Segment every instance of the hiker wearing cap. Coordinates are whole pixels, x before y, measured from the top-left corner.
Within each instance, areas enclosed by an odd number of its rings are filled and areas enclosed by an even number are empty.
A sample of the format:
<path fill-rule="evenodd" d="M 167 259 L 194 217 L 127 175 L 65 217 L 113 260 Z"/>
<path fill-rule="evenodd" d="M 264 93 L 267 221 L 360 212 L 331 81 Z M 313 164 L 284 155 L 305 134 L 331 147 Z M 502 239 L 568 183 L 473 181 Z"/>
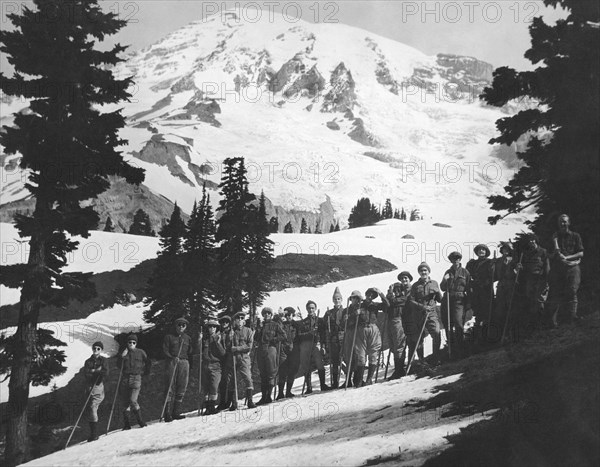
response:
<path fill-rule="evenodd" d="M 493 299 L 492 278 L 493 272 L 493 261 L 490 257 L 490 251 L 486 244 L 480 244 L 474 247 L 474 252 L 477 258 L 467 261 L 466 268 L 471 277 L 471 281 L 469 285 L 470 301 L 471 306 L 475 320 L 475 326 L 474 331 L 478 332 L 484 320 L 488 319 L 491 302 Z"/>
<path fill-rule="evenodd" d="M 140 427 L 145 427 L 146 425 L 141 415 L 141 409 L 138 402 L 138 398 L 141 390 L 142 382 L 142 375 L 147 375 L 150 373 L 151 361 L 144 350 L 137 348 L 138 339 L 136 334 L 130 334 L 127 336 L 126 347 L 119 355 L 119 365 L 121 366 L 123 375 L 119 389 L 120 398 L 125 408 L 123 412 L 124 424 L 124 430 L 131 429 L 129 414 L 133 413 Z"/>
<path fill-rule="evenodd" d="M 441 338 L 440 334 L 441 326 L 440 320 L 437 309 L 437 303 L 441 302 L 442 298 L 439 286 L 437 282 L 429 277 L 431 270 L 429 266 L 426 262 L 422 262 L 418 267 L 420 278 L 412 285 L 410 295 L 410 304 L 416 315 L 415 319 L 422 327 L 424 319 L 425 328 L 433 340 L 433 351 L 431 359 L 433 364 L 439 364 L 440 360 L 439 354 L 441 343 Z M 416 346 L 417 342 L 409 342 L 409 349 Z M 420 336 L 416 336 L 417 341 Z M 418 343 L 422 344 L 422 340 Z"/>
<path fill-rule="evenodd" d="M 364 367 L 367 365 L 367 381 L 363 384 L 370 385 L 373 383 L 373 377 L 377 369 L 377 364 L 382 344 L 381 333 L 378 324 L 378 315 L 380 312 L 387 313 L 389 306 L 389 302 L 383 293 L 377 288 L 369 288 L 365 293 L 365 299 L 360 306 L 367 310 L 369 319 L 363 326 L 359 321 L 359 330 L 357 334 L 357 343 L 355 349 L 357 356 L 357 368 Z M 379 303 L 373 301 L 378 298 L 382 299 Z M 357 380 L 362 386 L 362 377 L 359 382 L 357 375 Z"/>
<path fill-rule="evenodd" d="M 237 379 L 245 389 L 245 396 L 248 401 L 247 408 L 254 408 L 257 406 L 252 401 L 253 389 L 253 385 L 251 373 L 251 366 L 250 353 L 253 346 L 253 333 L 251 329 L 245 326 L 245 313 L 239 312 L 233 316 L 232 331 L 224 336 L 225 340 L 226 355 L 225 360 L 225 379 L 226 383 L 229 388 L 229 393 L 228 398 L 232 401 L 230 410 L 236 410 L 238 407 L 238 402 L 234 396 L 234 381 Z M 233 359 L 235 359 L 236 378 L 234 379 L 233 370 L 234 372 Z"/>
<path fill-rule="evenodd" d="M 342 358 L 341 349 L 341 343 L 340 334 L 343 339 L 343 329 L 341 325 L 343 318 L 344 311 L 343 302 L 343 297 L 338 287 L 336 287 L 333 294 L 333 307 L 327 310 L 323 317 L 323 323 L 322 330 L 323 334 L 322 341 L 325 345 L 325 349 L 331 364 L 331 388 L 336 390 L 339 386 L 339 375 Z"/>
<path fill-rule="evenodd" d="M 84 363 L 84 372 L 87 388 L 87 394 L 91 393 L 88 405 L 88 418 L 90 429 L 90 435 L 88 439 L 89 443 L 98 439 L 97 429 L 98 419 L 98 408 L 105 396 L 104 387 L 103 383 L 109 372 L 107 359 L 100 354 L 103 349 L 103 342 L 97 341 L 92 344 L 92 355 Z"/>
<path fill-rule="evenodd" d="M 287 337 L 281 324 L 273 319 L 273 310 L 268 307 L 264 307 L 261 312 L 264 323 L 258 339 L 258 363 L 261 379 L 261 390 L 262 396 L 257 405 L 267 404 L 272 402 L 271 394 L 274 386 L 278 368 L 278 351 L 286 341 Z"/>
<path fill-rule="evenodd" d="M 167 359 L 167 366 L 165 376 L 165 394 L 167 402 L 165 408 L 164 418 L 165 422 L 169 422 L 186 418 L 181 412 L 184 396 L 188 385 L 190 368 L 192 361 L 192 344 L 191 337 L 185 331 L 189 323 L 185 318 L 181 317 L 174 320 L 174 332 L 169 333 L 164 336 L 162 350 L 164 355 Z"/>
<path fill-rule="evenodd" d="M 524 248 L 522 262 L 517 264 L 516 267 L 520 271 L 518 288 L 515 292 L 518 298 L 519 310 L 517 314 L 517 325 L 521 332 L 523 337 L 530 335 L 538 326 L 541 322 L 543 315 L 548 292 L 548 278 L 550 267 L 547 251 L 543 248 L 539 246 L 539 238 L 534 234 L 528 234 L 526 238 L 527 243 Z"/>
<path fill-rule="evenodd" d="M 456 345 L 455 350 L 456 354 L 460 355 L 464 350 L 464 328 L 466 320 L 466 313 L 468 308 L 469 290 L 469 286 L 471 282 L 471 276 L 468 270 L 461 266 L 462 253 L 455 251 L 448 256 L 448 260 L 452 263 L 451 267 L 446 271 L 440 285 L 441 290 L 446 292 L 442 301 L 442 309 L 447 310 L 449 305 L 450 313 L 450 323 L 447 323 L 447 313 L 442 313 L 444 323 L 449 331 L 448 335 Z"/>
<path fill-rule="evenodd" d="M 291 398 L 295 396 L 291 391 L 294 383 L 299 364 L 299 353 L 294 344 L 297 332 L 297 321 L 294 320 L 295 313 L 296 311 L 294 307 L 285 307 L 283 311 L 285 319 L 282 325 L 286 336 L 286 340 L 281 346 L 280 362 L 278 380 L 278 390 L 277 401 L 285 397 Z M 284 395 L 284 387 L 287 388 Z"/>
<path fill-rule="evenodd" d="M 216 404 L 218 396 L 218 390 L 222 375 L 221 361 L 225 356 L 225 350 L 222 337 L 218 331 L 219 327 L 219 323 L 215 317 L 211 316 L 205 321 L 206 336 L 202 341 L 202 391 L 205 395 L 205 401 L 206 415 L 217 414 Z"/>
<path fill-rule="evenodd" d="M 550 272 L 550 291 L 549 302 L 551 302 L 549 319 L 553 327 L 558 326 L 558 314 L 561 307 L 566 311 L 569 322 L 578 320 L 577 311 L 578 302 L 577 293 L 580 285 L 581 277 L 580 263 L 584 255 L 582 241 L 579 234 L 570 230 L 570 219 L 568 215 L 563 214 L 558 217 L 558 231 L 552 235 L 552 266 Z"/>
<path fill-rule="evenodd" d="M 354 290 L 349 297 L 350 303 L 343 316 L 343 328 L 347 330 L 343 342 L 343 359 L 346 365 L 346 379 L 348 387 L 352 387 L 354 381 L 359 382 L 359 386 L 362 386 L 364 371 L 364 362 L 362 368 L 359 368 L 355 350 L 356 346 L 356 341 L 359 335 L 359 332 L 369 320 L 368 311 L 361 307 L 363 300 L 362 292 Z"/>
<path fill-rule="evenodd" d="M 489 324 L 487 336 L 489 342 L 499 342 L 502 336 L 504 326 L 515 284 L 516 276 L 516 261 L 514 257 L 514 250 L 511 242 L 500 242 L 499 249 L 501 256 L 495 260 L 494 275 L 494 280 L 497 281 L 495 303 L 494 301 L 491 323 Z"/>
<path fill-rule="evenodd" d="M 219 385 L 219 403 L 216 409 L 218 411 L 229 409 L 233 401 L 233 389 L 228 387 L 229 383 L 227 379 L 227 373 L 230 369 L 228 365 L 228 358 L 231 359 L 231 356 L 227 357 L 227 340 L 231 341 L 232 328 L 231 323 L 232 322 L 231 317 L 226 315 L 219 318 L 221 342 L 226 351 L 226 355 L 221 360 L 221 379 Z"/>
<path fill-rule="evenodd" d="M 413 279 L 412 275 L 407 271 L 402 271 L 397 277 L 399 282 L 390 285 L 388 290 L 387 299 L 390 305 L 388 312 L 388 329 L 390 341 L 390 350 L 393 354 L 394 358 L 394 371 L 389 379 L 393 380 L 405 376 L 405 370 L 404 366 L 406 355 L 406 348 L 407 338 L 405 330 L 405 325 L 410 325 L 409 313 L 405 311 L 410 294 L 411 283 Z"/>
<path fill-rule="evenodd" d="M 316 367 L 319 378 L 321 391 L 331 390 L 325 381 L 325 370 L 322 355 L 318 345 L 321 336 L 319 332 L 320 324 L 316 313 L 317 309 L 317 305 L 314 301 L 310 300 L 306 303 L 307 317 L 298 323 L 297 334 L 299 346 L 299 352 L 300 360 L 298 373 L 305 375 L 306 389 L 307 394 L 312 393 L 312 385 L 311 376 L 313 367 Z"/>

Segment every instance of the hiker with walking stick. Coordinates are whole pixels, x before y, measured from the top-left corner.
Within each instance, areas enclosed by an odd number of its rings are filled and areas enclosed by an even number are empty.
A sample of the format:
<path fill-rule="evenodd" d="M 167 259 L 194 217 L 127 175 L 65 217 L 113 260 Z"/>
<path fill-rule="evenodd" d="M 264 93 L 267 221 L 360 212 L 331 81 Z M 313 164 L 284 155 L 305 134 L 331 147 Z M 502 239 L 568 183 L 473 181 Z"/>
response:
<path fill-rule="evenodd" d="M 437 303 L 441 302 L 442 298 L 438 283 L 429 277 L 431 269 L 426 262 L 422 262 L 418 267 L 418 271 L 420 276 L 419 280 L 412 285 L 410 294 L 411 300 L 416 306 L 419 323 L 423 318 L 425 321 L 425 327 L 432 338 L 433 342 L 432 346 L 433 352 L 430 358 L 430 362 L 434 365 L 440 364 L 441 329 L 441 325 L 437 309 Z"/>
<path fill-rule="evenodd" d="M 299 364 L 299 349 L 296 347 L 295 342 L 298 323 L 294 320 L 295 310 L 292 306 L 283 308 L 285 320 L 282 324 L 287 339 L 281 344 L 280 354 L 278 390 L 277 400 L 294 397 L 292 390 Z"/>
<path fill-rule="evenodd" d="M 319 339 L 319 318 L 316 313 L 317 309 L 317 305 L 314 301 L 310 300 L 306 303 L 307 317 L 298 324 L 297 334 L 300 348 L 300 361 L 299 372 L 305 375 L 306 394 L 312 393 L 312 384 L 311 377 L 313 364 L 317 367 L 321 391 L 327 391 L 331 388 L 326 384 L 325 377 L 325 368 L 323 362 L 322 356 L 317 346 Z"/>
<path fill-rule="evenodd" d="M 461 266 L 462 253 L 455 251 L 449 254 L 448 258 L 452 265 L 445 273 L 440 285 L 441 290 L 445 292 L 442 302 L 442 308 L 447 311 L 445 318 L 446 323 L 448 345 L 450 350 L 451 342 L 455 342 L 454 353 L 460 359 L 463 355 L 465 350 L 464 339 L 464 329 L 468 304 L 468 289 L 471 279 L 470 274 L 467 269 Z"/>
<path fill-rule="evenodd" d="M 202 340 L 201 357 L 201 393 L 205 394 L 205 400 L 204 405 L 206 410 L 205 415 L 211 415 L 217 413 L 216 403 L 217 403 L 219 385 L 221 381 L 222 373 L 221 363 L 226 353 L 222 335 L 218 332 L 219 324 L 216 317 L 209 317 L 205 323 L 206 333 Z"/>
<path fill-rule="evenodd" d="M 497 282 L 495 303 L 488 328 L 488 342 L 498 344 L 501 339 L 504 324 L 508 310 L 510 299 L 513 294 L 516 270 L 516 262 L 513 257 L 514 253 L 512 244 L 509 242 L 501 242 L 498 246 L 501 256 L 495 260 L 494 274 L 494 278 Z"/>
<path fill-rule="evenodd" d="M 226 352 L 226 354 L 221 363 L 222 375 L 219 385 L 219 403 L 216 409 L 218 412 L 229 409 L 234 399 L 230 395 L 233 391 L 229 375 L 231 371 L 232 361 L 231 355 L 228 352 L 228 342 L 231 346 L 231 336 L 233 331 L 231 324 L 231 317 L 226 315 L 219 318 L 221 340 Z"/>
<path fill-rule="evenodd" d="M 483 244 L 478 244 L 474 249 L 476 258 L 468 261 L 465 267 L 471 276 L 471 280 L 468 291 L 470 295 L 470 300 L 475 320 L 475 324 L 473 328 L 473 344 L 482 342 L 485 335 L 485 321 L 489 314 L 492 298 L 490 295 L 490 289 L 493 285 L 493 273 L 492 269 L 494 262 L 489 258 L 491 253 L 487 245 Z"/>
<path fill-rule="evenodd" d="M 337 286 L 332 297 L 334 306 L 325 312 L 323 319 L 326 324 L 325 331 L 326 329 L 325 349 L 330 361 L 331 389 L 339 389 L 339 383 L 340 369 L 342 358 L 340 334 L 341 334 L 344 308 L 343 305 L 343 298 Z"/>
<path fill-rule="evenodd" d="M 264 307 L 261 313 L 264 323 L 261 332 L 257 338 L 258 346 L 258 362 L 261 380 L 261 398 L 256 405 L 262 405 L 272 403 L 272 392 L 275 385 L 275 378 L 278 371 L 278 349 L 281 343 L 286 341 L 286 334 L 281 324 L 273 319 L 273 310 L 268 307 Z"/>
<path fill-rule="evenodd" d="M 361 305 L 363 298 L 361 294 L 357 289 L 350 294 L 350 303 L 346 311 L 346 320 L 345 327 L 346 333 L 351 332 L 352 337 L 344 336 L 344 352 L 347 369 L 347 375 L 344 385 L 346 390 L 349 386 L 362 387 L 363 383 L 364 367 L 364 356 L 357 356 L 355 351 L 359 326 L 368 322 L 368 314 L 366 309 L 361 309 Z M 362 367 L 360 364 L 359 357 L 362 357 Z M 352 384 L 350 384 L 352 374 Z"/>
<path fill-rule="evenodd" d="M 232 402 L 229 410 L 233 411 L 238 409 L 237 380 L 239 376 L 245 389 L 245 395 L 248 402 L 246 407 L 251 408 L 257 407 L 252 400 L 253 390 L 253 385 L 251 373 L 251 367 L 250 352 L 253 346 L 253 333 L 251 329 L 245 326 L 245 313 L 239 312 L 234 315 L 232 330 L 225 335 L 226 361 L 226 374 L 225 383 L 229 390 L 229 398 Z"/>
<path fill-rule="evenodd" d="M 388 291 L 387 299 L 390 304 L 388 315 L 388 330 L 390 341 L 390 347 L 389 352 L 394 354 L 394 371 L 390 377 L 390 380 L 398 379 L 406 375 L 404 365 L 405 365 L 407 337 L 405 331 L 405 325 L 408 317 L 405 311 L 410 294 L 411 283 L 413 279 L 412 275 L 407 271 L 402 271 L 397 277 L 399 281 L 391 285 Z"/>
<path fill-rule="evenodd" d="M 102 356 L 101 352 L 104 348 L 102 342 L 98 341 L 92 344 L 92 355 L 84 363 L 84 374 L 87 385 L 87 390 L 90 394 L 88 408 L 89 417 L 90 435 L 87 442 L 98 440 L 97 426 L 98 422 L 98 408 L 105 396 L 104 383 L 109 371 L 106 357 Z"/>
<path fill-rule="evenodd" d="M 378 326 L 378 315 L 380 311 L 386 314 L 389 307 L 389 303 L 383 293 L 377 288 L 369 288 L 365 293 L 365 300 L 361 303 L 361 308 L 366 309 L 368 320 L 363 326 L 359 321 L 359 328 L 357 336 L 357 344 L 360 349 L 358 355 L 364 356 L 364 363 L 362 357 L 358 362 L 364 366 L 368 365 L 367 379 L 364 384 L 369 385 L 373 384 L 373 377 L 378 368 L 378 361 L 382 346 L 382 340 L 381 333 Z M 379 297 L 382 302 L 378 303 L 373 301 Z"/>
<path fill-rule="evenodd" d="M 174 323 L 175 329 L 175 333 L 170 333 L 165 335 L 162 348 L 164 356 L 168 359 L 166 375 L 169 379 L 167 381 L 166 398 L 163 413 L 165 422 L 169 422 L 186 418 L 181 413 L 183 400 L 189 380 L 189 375 L 193 361 L 192 348 L 192 342 L 191 338 L 185 331 L 189 323 L 185 318 L 181 317 L 176 319 Z"/>
<path fill-rule="evenodd" d="M 142 375 L 147 375 L 150 373 L 151 361 L 144 350 L 137 348 L 138 339 L 136 334 L 131 334 L 127 336 L 127 346 L 119 357 L 120 362 L 123 366 L 123 375 L 119 389 L 120 398 L 125 408 L 123 412 L 124 426 L 123 430 L 127 430 L 131 429 L 129 414 L 133 413 L 140 427 L 145 427 L 146 425 L 141 415 L 141 409 L 138 402 L 138 398 L 141 390 L 142 382 Z"/>

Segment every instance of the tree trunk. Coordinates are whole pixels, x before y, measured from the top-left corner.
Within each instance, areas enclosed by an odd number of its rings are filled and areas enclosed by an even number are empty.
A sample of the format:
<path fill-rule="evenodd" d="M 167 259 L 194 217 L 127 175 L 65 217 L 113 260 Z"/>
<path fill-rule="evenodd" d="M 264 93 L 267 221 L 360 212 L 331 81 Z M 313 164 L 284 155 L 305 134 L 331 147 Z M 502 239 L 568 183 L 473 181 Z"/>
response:
<path fill-rule="evenodd" d="M 37 324 L 40 307 L 40 297 L 43 281 L 45 262 L 45 242 L 42 234 L 34 234 L 30 241 L 30 255 L 28 263 L 31 269 L 25 279 L 21 295 L 19 319 L 16 333 L 14 358 L 9 383 L 8 418 L 5 453 L 6 467 L 15 466 L 27 461 L 29 455 L 27 429 L 28 421 L 27 410 L 30 382 L 31 363 L 35 357 L 35 348 L 37 337 Z"/>

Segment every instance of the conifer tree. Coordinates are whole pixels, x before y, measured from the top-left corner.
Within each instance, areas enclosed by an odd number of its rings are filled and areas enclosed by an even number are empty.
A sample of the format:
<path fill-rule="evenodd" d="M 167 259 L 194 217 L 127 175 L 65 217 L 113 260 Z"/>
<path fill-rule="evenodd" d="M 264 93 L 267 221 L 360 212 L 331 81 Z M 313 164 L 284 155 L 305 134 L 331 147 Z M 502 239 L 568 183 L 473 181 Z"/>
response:
<path fill-rule="evenodd" d="M 114 232 L 114 225 L 110 215 L 109 215 L 106 220 L 104 229 L 103 230 L 103 231 L 108 232 Z"/>
<path fill-rule="evenodd" d="M 401 217 L 400 211 L 398 209 L 394 209 L 394 210 L 393 218 L 396 219 L 400 219 Z"/>
<path fill-rule="evenodd" d="M 293 233 L 293 227 L 291 223 L 291 221 L 289 221 L 284 227 L 284 233 Z"/>
<path fill-rule="evenodd" d="M 101 112 L 101 106 L 122 102 L 131 96 L 127 91 L 132 79 L 117 80 L 110 69 L 121 61 L 120 54 L 126 49 L 119 45 L 101 51 L 97 50 L 97 42 L 119 31 L 127 23 L 110 12 L 103 12 L 96 0 L 34 0 L 32 6 L 6 16 L 14 27 L 0 30 L 0 50 L 16 70 L 10 77 L 0 72 L 0 89 L 5 95 L 28 99 L 30 111 L 15 114 L 13 126 L 1 128 L 0 141 L 6 154 L 21 154 L 21 168 L 28 171 L 29 182 L 26 186 L 36 200 L 34 214 L 17 216 L 14 223 L 22 237 L 29 237 L 30 254 L 27 264 L 2 268 L 1 280 L 22 285 L 18 324 L 12 348 L 5 452 L 6 466 L 23 463 L 28 457 L 27 430 L 27 404 L 33 364 L 44 355 L 44 347 L 38 345 L 37 325 L 40 308 L 47 304 L 62 306 L 71 298 L 88 298 L 95 292 L 84 274 L 62 273 L 67 255 L 79 245 L 68 235 L 87 237 L 91 229 L 98 228 L 99 216 L 90 205 L 82 207 L 80 202 L 96 197 L 109 187 L 109 175 L 121 175 L 127 182 L 140 184 L 144 177 L 142 169 L 132 167 L 124 161 L 118 147 L 124 143 L 117 132 L 126 123 L 119 110 Z"/>
<path fill-rule="evenodd" d="M 393 218 L 393 210 L 391 202 L 392 201 L 388 198 L 385 203 L 384 207 L 382 211 L 382 216 L 381 214 L 382 219 L 389 219 Z"/>
<path fill-rule="evenodd" d="M 278 219 L 276 216 L 272 216 L 269 222 L 269 229 L 270 233 L 278 233 L 279 226 Z"/>
<path fill-rule="evenodd" d="M 329 233 L 331 233 L 335 231 L 335 224 L 333 223 L 331 223 L 329 231 Z"/>
<path fill-rule="evenodd" d="M 411 210 L 410 219 L 408 220 L 412 221 L 416 221 L 421 219 L 420 211 L 416 208 Z"/>
<path fill-rule="evenodd" d="M 335 230 L 336 232 L 340 231 L 340 229 L 339 220 L 338 223 L 336 225 Z"/>
<path fill-rule="evenodd" d="M 402 209 L 400 215 L 400 219 L 403 220 L 407 220 L 407 216 L 406 212 L 402 206 Z"/>
<path fill-rule="evenodd" d="M 380 213 L 376 206 L 372 204 L 369 198 L 361 198 L 352 209 L 348 220 L 349 224 L 349 228 L 354 228 L 362 226 L 371 225 L 381 220 Z"/>
<path fill-rule="evenodd" d="M 144 210 L 140 208 L 135 212 L 132 225 L 131 225 L 128 233 L 134 235 L 151 236 L 155 236 L 155 232 L 152 228 L 149 216 Z"/>
<path fill-rule="evenodd" d="M 307 224 L 305 218 L 302 218 L 301 223 L 300 233 L 303 234 L 309 233 L 308 232 Z"/>
<path fill-rule="evenodd" d="M 187 295 L 186 291 L 187 281 L 183 279 L 187 276 L 187 270 L 184 275 L 183 252 L 183 240 L 186 233 L 185 225 L 181 217 L 181 209 L 175 204 L 174 209 L 169 221 L 159 231 L 161 249 L 157 257 L 155 270 L 148 283 L 145 302 L 151 305 L 144 313 L 144 319 L 156 325 L 160 329 L 164 329 L 172 324 L 173 320 L 187 312 Z"/>

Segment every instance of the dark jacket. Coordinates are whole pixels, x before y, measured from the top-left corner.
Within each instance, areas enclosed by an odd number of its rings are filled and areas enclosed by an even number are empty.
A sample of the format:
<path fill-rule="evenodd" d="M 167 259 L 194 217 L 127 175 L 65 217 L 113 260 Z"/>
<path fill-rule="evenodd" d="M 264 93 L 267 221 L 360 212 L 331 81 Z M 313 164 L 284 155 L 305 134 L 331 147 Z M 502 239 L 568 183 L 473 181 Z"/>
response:
<path fill-rule="evenodd" d="M 388 309 L 388 314 L 390 319 L 402 317 L 403 311 L 406 306 L 408 301 L 410 297 L 410 286 L 406 289 L 401 289 L 401 295 L 398 297 L 395 296 L 393 292 L 389 293 L 387 296 L 388 301 L 390 305 Z"/>
<path fill-rule="evenodd" d="M 287 337 L 282 325 L 276 321 L 272 320 L 265 323 L 260 333 L 259 342 L 258 341 L 259 346 L 272 346 L 276 347 L 278 343 L 287 341 Z"/>
<path fill-rule="evenodd" d="M 421 278 L 412 285 L 410 294 L 412 299 L 417 303 L 428 307 L 435 306 L 436 302 L 441 302 L 442 296 L 437 282 L 430 279 L 425 282 Z"/>
<path fill-rule="evenodd" d="M 541 247 L 537 247 L 535 250 L 527 249 L 523 252 L 523 257 L 522 261 L 523 269 L 523 273 L 527 275 L 543 276 L 546 277 L 549 271 L 549 264 L 547 251 Z"/>
<path fill-rule="evenodd" d="M 216 363 L 221 361 L 225 356 L 226 352 L 225 348 L 223 344 L 223 339 L 220 333 L 216 333 L 212 336 L 207 335 L 203 338 L 202 345 L 202 351 L 203 365 L 207 365 L 211 363 Z"/>
<path fill-rule="evenodd" d="M 123 358 L 119 353 L 119 358 L 120 362 L 123 366 L 123 375 L 146 375 L 150 373 L 151 361 L 144 350 L 136 348 L 132 350 L 128 349 L 127 355 Z"/>
<path fill-rule="evenodd" d="M 96 357 L 93 355 L 84 362 L 84 375 L 87 383 L 92 384 L 92 383 L 97 384 L 101 383 L 106 376 L 107 376 L 109 371 L 107 359 L 105 357 L 101 356 Z"/>
<path fill-rule="evenodd" d="M 471 276 L 468 270 L 460 266 L 455 270 L 453 266 L 445 272 L 444 277 L 447 273 L 450 277 L 449 280 L 442 279 L 440 286 L 441 290 L 449 293 L 451 297 L 459 298 L 464 297 L 468 294 L 471 281 Z"/>
<path fill-rule="evenodd" d="M 319 335 L 319 324 L 320 319 L 316 316 L 308 316 L 301 321 L 298 322 L 297 327 L 297 337 L 298 341 L 310 341 L 312 340 L 316 342 Z"/>
<path fill-rule="evenodd" d="M 179 336 L 175 334 L 168 334 L 164 336 L 163 343 L 163 354 L 169 359 L 173 359 L 179 356 L 179 360 L 192 360 L 192 343 L 191 338 L 187 333 L 183 333 Z"/>

